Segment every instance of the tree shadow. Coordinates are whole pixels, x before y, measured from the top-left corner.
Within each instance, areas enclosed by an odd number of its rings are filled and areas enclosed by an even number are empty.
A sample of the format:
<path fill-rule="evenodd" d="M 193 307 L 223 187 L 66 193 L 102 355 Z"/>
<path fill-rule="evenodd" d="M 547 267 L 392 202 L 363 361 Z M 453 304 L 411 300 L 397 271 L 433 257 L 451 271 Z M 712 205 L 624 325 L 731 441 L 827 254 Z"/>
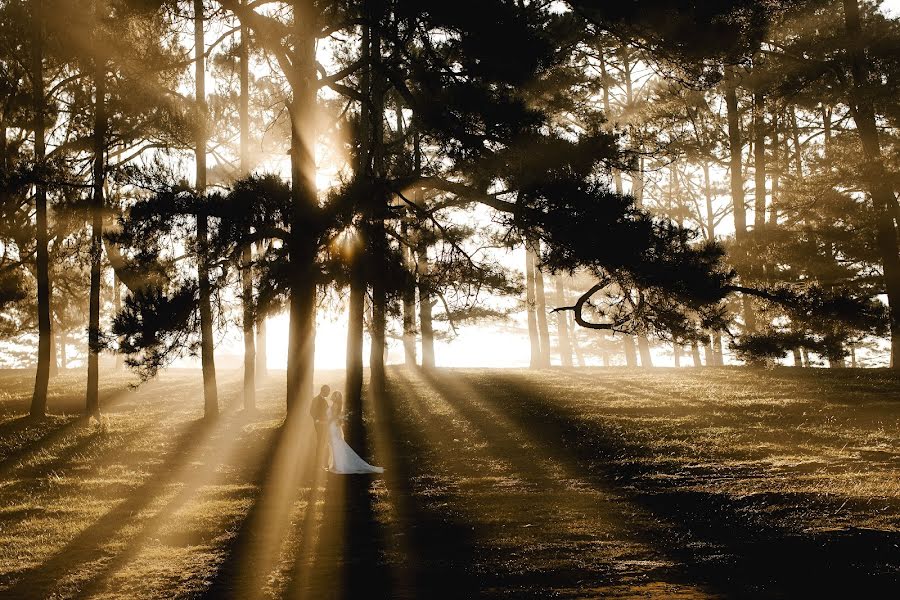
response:
<path fill-rule="evenodd" d="M 5 596 L 13 598 L 46 598 L 52 595 L 56 583 L 63 579 L 66 574 L 79 566 L 95 561 L 102 555 L 102 545 L 138 518 L 140 512 L 149 506 L 166 491 L 166 486 L 189 457 L 192 449 L 205 439 L 214 422 L 201 419 L 190 423 L 177 437 L 165 454 L 165 460 L 155 467 L 143 483 L 129 494 L 128 498 L 114 507 L 80 533 L 61 550 L 35 567 L 5 574 L 0 582 L 10 585 L 4 591 Z"/>
<path fill-rule="evenodd" d="M 513 375 L 498 375 L 483 398 L 526 431 L 536 432 L 545 443 L 568 455 L 573 465 L 620 491 L 627 499 L 676 530 L 677 538 L 651 536 L 647 541 L 677 559 L 686 578 L 701 582 L 730 597 L 791 596 L 855 597 L 876 596 L 900 584 L 900 532 L 854 529 L 843 531 L 805 533 L 785 528 L 760 510 L 752 510 L 751 501 L 733 498 L 723 494 L 682 489 L 662 483 L 651 483 L 647 477 L 658 470 L 651 463 L 627 459 L 647 450 L 630 442 L 619 428 L 606 426 L 602 421 L 582 419 L 571 409 L 553 402 Z"/>

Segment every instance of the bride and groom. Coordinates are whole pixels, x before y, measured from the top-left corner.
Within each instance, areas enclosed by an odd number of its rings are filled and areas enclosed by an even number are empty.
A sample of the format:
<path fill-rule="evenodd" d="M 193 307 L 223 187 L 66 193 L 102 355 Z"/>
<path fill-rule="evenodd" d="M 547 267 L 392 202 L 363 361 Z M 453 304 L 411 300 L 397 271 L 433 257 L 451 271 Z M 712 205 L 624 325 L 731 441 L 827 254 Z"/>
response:
<path fill-rule="evenodd" d="M 341 393 L 337 391 L 331 392 L 329 385 L 323 385 L 318 395 L 313 398 L 310 413 L 314 421 L 317 435 L 317 443 L 316 462 L 317 466 L 322 464 L 322 453 L 327 445 L 330 458 L 327 470 L 336 474 L 350 474 L 383 473 L 385 469 L 370 464 L 365 461 L 345 442 L 341 425 L 343 418 L 343 398 Z"/>

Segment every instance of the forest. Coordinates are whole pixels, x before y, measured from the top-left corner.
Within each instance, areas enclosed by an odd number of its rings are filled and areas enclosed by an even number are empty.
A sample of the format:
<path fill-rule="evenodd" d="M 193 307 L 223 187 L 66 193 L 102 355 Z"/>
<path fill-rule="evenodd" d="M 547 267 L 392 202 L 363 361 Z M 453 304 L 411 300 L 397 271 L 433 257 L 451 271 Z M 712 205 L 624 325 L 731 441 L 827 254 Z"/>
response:
<path fill-rule="evenodd" d="M 190 545 L 225 529 L 233 536 L 210 544 L 210 559 L 175 583 L 132 590 L 131 597 L 364 597 L 368 580 L 379 597 L 583 596 L 606 580 L 611 597 L 748 597 L 798 593 L 806 584 L 762 558 L 798 548 L 837 566 L 863 544 L 862 558 L 819 583 L 825 597 L 838 577 L 854 590 L 897 581 L 898 465 L 900 335 L 900 3 L 877 0 L 586 1 L 582 0 L 0 0 L 0 492 L 11 508 L 0 512 L 0 540 L 54 502 L 30 506 L 17 491 L 48 492 L 61 472 L 77 480 L 68 498 L 114 499 L 112 488 L 95 491 L 86 483 L 121 451 L 123 472 L 177 459 L 181 475 L 194 460 L 208 471 L 183 476 L 182 494 L 212 486 L 217 467 L 198 458 L 200 450 L 241 472 L 247 493 Z M 649 521 L 696 523 L 719 511 L 706 542 L 733 558 L 720 570 L 711 556 L 598 554 L 611 570 L 555 571 L 550 554 L 528 554 L 537 566 L 520 580 L 485 557 L 496 523 L 477 520 L 489 511 L 522 527 L 531 485 L 550 490 L 582 477 L 612 478 L 609 515 L 641 506 L 640 544 L 663 547 L 674 529 L 652 529 Z M 38 528 L 7 540 L 54 539 L 26 560 L 0 551 L 0 593 L 18 597 L 105 597 L 102 587 L 141 551 L 109 552 L 94 580 L 61 574 L 103 546 L 104 536 L 75 538 Z M 272 533 L 285 519 L 318 520 L 317 541 L 294 539 L 307 573 L 285 572 L 276 556 L 290 534 Z M 469 477 L 481 482 L 457 528 L 474 523 L 470 541 L 434 513 L 433 497 L 464 508 Z M 743 547 L 723 515 L 778 515 L 777 531 L 740 523 L 760 543 Z M 447 350 L 467 336 L 502 365 L 528 370 L 492 371 Z M 555 518 L 548 499 L 546 535 L 575 553 L 582 535 Z M 342 446 L 372 474 L 384 463 L 385 476 L 340 478 Z M 669 468 L 697 495 L 661 510 L 658 499 L 686 491 L 663 486 Z M 754 487 L 753 478 L 784 467 L 775 448 L 793 457 L 778 490 Z M 459 459 L 482 443 L 499 457 L 473 473 Z M 424 520 L 419 534 L 385 533 L 381 555 L 368 555 L 364 539 Z M 729 480 L 726 443 L 709 432 L 720 426 L 747 468 Z M 587 509 L 592 478 L 575 496 L 552 500 L 578 514 Z M 175 485 L 127 476 L 129 494 Z M 448 560 L 420 537 L 426 533 L 451 537 Z M 461 479 L 447 488 L 418 478 L 456 469 Z M 717 505 L 719 496 L 764 497 L 763 506 Z M 519 478 L 501 502 L 482 486 Z M 773 435 L 743 439 L 741 418 Z M 316 367 L 339 347 L 341 372 Z M 838 530 L 852 532 L 835 540 L 791 535 Z M 684 446 L 669 420 L 690 420 Z M 264 565 L 251 583 L 238 559 Z M 292 514 L 301 495 L 319 516 Z M 813 441 L 796 438 L 804 423 L 819 431 Z M 404 573 L 393 572 L 406 554 L 418 557 Z M 255 450 L 239 457 L 234 444 L 246 438 Z M 513 555 L 531 542 L 504 538 Z M 552 442 L 540 447 L 542 414 Z M 846 419 L 850 439 L 828 419 Z M 534 443 L 545 463 L 527 463 Z M 171 510 L 204 505 L 185 497 Z M 272 355 L 273 335 L 287 343 Z"/>

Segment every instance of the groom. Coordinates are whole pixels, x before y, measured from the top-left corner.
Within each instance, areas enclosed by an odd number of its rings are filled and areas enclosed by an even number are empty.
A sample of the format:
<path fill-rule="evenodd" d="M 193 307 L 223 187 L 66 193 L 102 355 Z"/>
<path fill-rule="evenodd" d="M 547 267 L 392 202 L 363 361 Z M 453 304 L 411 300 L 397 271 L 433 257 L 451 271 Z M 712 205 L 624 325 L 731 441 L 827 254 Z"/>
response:
<path fill-rule="evenodd" d="M 316 455 L 316 467 L 323 466 L 323 451 L 327 443 L 328 437 L 328 424 L 327 420 L 328 400 L 332 389 L 327 385 L 323 385 L 320 390 L 319 394 L 313 398 L 310 409 L 310 414 L 314 421 L 317 436 Z"/>

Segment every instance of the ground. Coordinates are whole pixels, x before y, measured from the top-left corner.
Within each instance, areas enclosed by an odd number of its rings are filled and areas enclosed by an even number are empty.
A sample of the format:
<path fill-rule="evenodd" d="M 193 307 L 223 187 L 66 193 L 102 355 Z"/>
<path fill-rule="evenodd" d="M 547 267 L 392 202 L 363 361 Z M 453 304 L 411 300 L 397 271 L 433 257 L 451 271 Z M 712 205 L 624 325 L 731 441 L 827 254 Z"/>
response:
<path fill-rule="evenodd" d="M 390 369 L 388 398 L 367 408 L 368 446 L 362 453 L 387 469 L 383 476 L 338 477 L 314 467 L 311 420 L 283 423 L 284 373 L 273 373 L 260 388 L 257 411 L 230 408 L 215 422 L 202 420 L 202 384 L 197 371 L 171 372 L 133 391 L 126 373 L 102 379 L 104 417 L 99 423 L 78 418 L 85 384 L 81 373 L 62 374 L 51 383 L 50 417 L 38 424 L 25 418 L 33 374 L 25 371 L 0 371 L 0 597 L 8 598 L 530 598 L 897 597 L 900 583 L 900 377 L 886 371 L 794 369 L 768 371 L 745 369 L 412 370 Z M 223 408 L 240 404 L 240 373 L 220 373 L 220 402 Z M 318 382 L 341 386 L 341 373 L 319 373 Z"/>

